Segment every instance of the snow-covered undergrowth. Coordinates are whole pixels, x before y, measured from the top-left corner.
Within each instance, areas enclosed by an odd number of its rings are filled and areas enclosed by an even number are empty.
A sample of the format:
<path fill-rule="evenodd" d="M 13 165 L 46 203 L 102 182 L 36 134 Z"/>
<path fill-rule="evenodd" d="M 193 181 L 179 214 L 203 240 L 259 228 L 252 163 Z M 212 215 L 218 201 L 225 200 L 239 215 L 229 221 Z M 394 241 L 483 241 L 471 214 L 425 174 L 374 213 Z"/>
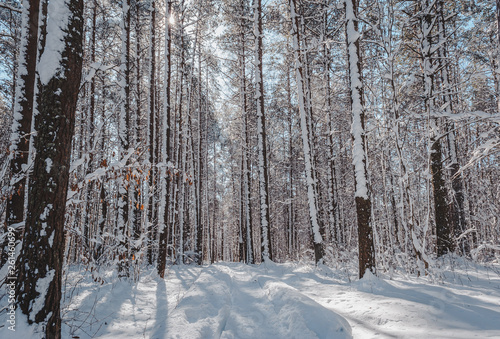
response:
<path fill-rule="evenodd" d="M 291 338 L 500 338 L 500 265 L 481 266 L 462 261 L 442 265 L 438 272 L 426 277 L 408 276 L 394 272 L 389 276 L 376 277 L 370 274 L 359 280 L 344 270 L 290 263 L 283 264 L 247 265 L 236 263 L 220 263 L 209 266 L 170 266 L 166 279 L 162 280 L 152 271 L 144 272 L 137 283 L 119 280 L 111 270 L 104 275 L 104 284 L 94 282 L 89 275 L 73 267 L 67 277 L 63 310 L 63 338 Z"/>

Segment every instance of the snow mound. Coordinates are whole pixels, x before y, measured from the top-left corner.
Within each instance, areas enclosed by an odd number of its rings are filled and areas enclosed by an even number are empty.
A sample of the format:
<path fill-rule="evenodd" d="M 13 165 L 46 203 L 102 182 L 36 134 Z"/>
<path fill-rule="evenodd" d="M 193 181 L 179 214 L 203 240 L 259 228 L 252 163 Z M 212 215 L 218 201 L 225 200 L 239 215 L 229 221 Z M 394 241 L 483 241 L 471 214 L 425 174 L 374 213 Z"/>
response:
<path fill-rule="evenodd" d="M 323 338 L 342 339 L 352 338 L 351 329 L 347 321 L 340 316 L 317 303 L 286 284 L 277 281 L 271 276 L 258 276 L 250 274 L 244 270 L 239 272 L 229 265 L 217 265 L 206 269 L 196 280 L 166 320 L 168 322 L 166 338 L 222 338 L 226 339 L 241 338 L 281 338 L 285 339 L 302 338 Z"/>
<path fill-rule="evenodd" d="M 214 269 L 210 269 L 201 274 L 196 281 L 196 285 L 189 289 L 166 320 L 168 322 L 167 329 L 167 338 L 218 338 L 220 337 L 229 316 L 229 311 L 231 303 L 229 285 L 227 279 L 220 274 L 213 274 Z"/>
<path fill-rule="evenodd" d="M 271 282 L 266 285 L 269 292 L 269 299 L 274 306 L 277 314 L 279 327 L 283 338 L 347 338 L 352 338 L 351 327 L 345 319 L 332 311 L 325 308 L 316 302 L 300 293 L 295 289 L 281 282 Z"/>
<path fill-rule="evenodd" d="M 367 270 L 364 275 L 363 278 L 357 281 L 353 282 L 352 286 L 356 288 L 358 291 L 371 293 L 392 290 L 392 286 L 386 282 L 384 280 L 380 279 L 369 270 Z"/>

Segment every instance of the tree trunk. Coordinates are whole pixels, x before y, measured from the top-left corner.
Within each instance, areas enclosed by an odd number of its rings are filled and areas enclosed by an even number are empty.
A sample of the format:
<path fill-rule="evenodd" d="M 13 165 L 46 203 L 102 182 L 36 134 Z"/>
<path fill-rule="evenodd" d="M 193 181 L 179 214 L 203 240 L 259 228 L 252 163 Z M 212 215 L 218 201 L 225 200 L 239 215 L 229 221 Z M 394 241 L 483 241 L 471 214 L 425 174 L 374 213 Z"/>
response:
<path fill-rule="evenodd" d="M 315 187 L 315 181 L 313 159 L 314 161 L 311 146 L 311 136 L 310 123 L 308 123 L 306 108 L 311 105 L 306 105 L 306 87 L 304 75 L 303 60 L 300 50 L 299 17 L 296 11 L 296 0 L 290 0 L 289 3 L 291 13 L 292 27 L 292 34 L 295 62 L 295 71 L 298 90 L 298 99 L 301 124 L 304 157 L 305 161 L 306 180 L 308 196 L 309 213 L 310 223 L 312 229 L 315 258 L 316 264 L 321 263 L 323 256 L 323 247 L 322 249 L 323 239 L 320 230 L 321 230 L 320 221 L 318 213 L 318 204 L 317 193 Z M 309 118 L 312 119 L 311 115 Z"/>
<path fill-rule="evenodd" d="M 453 244 L 451 240 L 451 231 L 448 218 L 448 208 L 446 200 L 447 193 L 443 176 L 442 151 L 440 141 L 437 137 L 437 119 L 433 116 L 435 108 L 434 81 L 435 83 L 435 63 L 433 59 L 434 47 L 435 44 L 432 32 L 436 24 L 435 18 L 436 14 L 434 7 L 436 3 L 429 0 L 422 0 L 421 12 L 421 39 L 420 44 L 422 56 L 424 89 L 424 105 L 429 121 L 430 172 L 432 176 L 434 210 L 434 214 L 436 226 L 437 244 L 437 255 L 441 256 L 453 250 Z"/>
<path fill-rule="evenodd" d="M 29 157 L 29 144 L 32 120 L 35 82 L 35 73 L 37 57 L 38 29 L 40 0 L 23 1 L 23 8 L 21 16 L 21 44 L 19 54 L 19 61 L 15 92 L 14 115 L 9 153 L 11 179 L 10 193 L 7 199 L 5 232 L 14 233 L 16 246 L 21 242 L 24 217 L 25 189 L 27 183 L 25 167 Z M 8 250 L 7 236 L 2 245 L 2 254 L 0 258 L 0 269 L 10 259 L 9 254 L 14 252 Z"/>
<path fill-rule="evenodd" d="M 452 193 L 451 191 L 452 201 L 449 206 L 452 232 L 455 238 L 459 238 L 462 233 L 466 231 L 464 204 L 464 197 L 462 180 L 462 176 L 459 172 L 459 167 L 457 152 L 457 146 L 455 138 L 454 124 L 450 122 L 446 124 L 448 149 L 450 162 L 450 174 Z M 448 47 L 446 31 L 446 24 L 445 5 L 443 0 L 438 1 L 439 19 L 439 39 L 441 46 L 438 50 L 439 55 L 438 59 L 440 64 L 442 91 L 443 92 L 442 101 L 445 107 L 445 111 L 448 117 L 453 113 L 454 103 L 449 73 L 448 51 Z M 470 251 L 470 247 L 465 236 L 458 240 L 458 245 L 463 254 L 468 255 Z"/>
<path fill-rule="evenodd" d="M 360 48 L 360 39 L 358 29 L 358 21 L 357 17 L 358 7 L 358 0 L 345 0 L 347 48 L 349 77 L 352 120 L 353 160 L 355 175 L 355 198 L 358 230 L 359 254 L 359 277 L 362 279 L 367 269 L 375 273 L 375 256 L 373 240 L 373 231 L 371 221 L 371 206 L 370 193 L 368 185 L 368 174 L 366 166 L 365 117 L 362 78 L 362 66 Z"/>
<path fill-rule="evenodd" d="M 51 1 L 48 7 L 48 16 L 47 37 L 42 37 L 46 42 L 44 49 L 47 53 L 42 52 L 39 61 L 39 71 L 37 106 L 38 113 L 35 120 L 35 129 L 37 133 L 34 139 L 34 146 L 37 152 L 35 157 L 32 179 L 29 186 L 28 206 L 24 241 L 19 260 L 19 275 L 17 288 L 18 303 L 22 313 L 28 316 L 28 323 L 44 324 L 46 338 L 61 338 L 60 304 L 62 267 L 64 256 L 64 226 L 71 151 L 71 142 L 74 131 L 75 115 L 82 70 L 83 8 L 83 0 L 71 0 L 63 3 Z M 59 40 L 50 37 L 62 35 L 62 47 Z M 59 59 L 59 63 L 51 67 L 54 58 Z M 58 6 L 67 6 L 67 11 L 61 10 Z M 58 27 L 58 24 L 66 23 L 67 27 Z"/>
<path fill-rule="evenodd" d="M 203 196 L 202 187 L 203 184 L 202 179 L 202 174 L 203 170 L 202 165 L 202 108 L 202 76 L 201 69 L 202 65 L 201 58 L 201 42 L 198 46 L 198 91 L 199 89 L 198 97 L 197 122 L 198 120 L 197 139 L 198 139 L 196 160 L 196 175 L 195 184 L 196 196 L 197 224 L 196 247 L 197 259 L 198 265 L 202 265 L 203 261 L 203 235 L 202 202 L 202 194 Z"/>
<path fill-rule="evenodd" d="M 156 135 L 157 128 L 156 111 L 156 33 L 156 1 L 152 0 L 150 9 L 151 13 L 150 20 L 150 47 L 149 56 L 150 60 L 149 67 L 149 72 L 150 76 L 149 83 L 149 103 L 148 107 L 149 125 L 149 158 L 150 168 L 148 185 L 149 189 L 148 194 L 149 198 L 148 205 L 147 230 L 148 234 L 147 241 L 147 260 L 149 265 L 153 265 L 153 241 L 156 237 L 155 228 L 153 227 L 156 207 L 155 188 L 157 178 L 156 167 L 157 162 L 156 155 L 157 154 L 156 149 L 158 146 Z"/>
<path fill-rule="evenodd" d="M 262 44 L 263 33 L 262 20 L 262 0 L 254 0 L 254 12 L 255 60 L 255 94 L 257 113 L 258 155 L 260 208 L 262 240 L 261 247 L 261 251 L 262 261 L 272 260 L 271 236 L 269 193 L 268 165 L 267 152 L 267 143 L 264 101 L 263 67 L 262 62 L 263 57 Z"/>
<path fill-rule="evenodd" d="M 496 67 L 494 76 L 495 76 L 497 86 L 496 90 L 497 102 L 497 112 L 500 112 L 500 0 L 496 0 L 496 8 L 497 30 L 497 36 L 498 42 L 496 54 Z"/>
<path fill-rule="evenodd" d="M 121 84 L 122 88 L 121 99 L 121 106 L 119 126 L 119 135 L 122 159 L 126 159 L 126 155 L 128 154 L 130 145 L 130 108 L 130 44 L 130 0 L 124 0 L 122 4 L 122 33 L 121 78 L 122 76 Z M 118 256 L 119 258 L 118 269 L 120 277 L 129 277 L 129 226 L 130 198 L 129 194 L 131 177 L 130 171 L 126 169 L 121 169 L 122 175 L 118 184 L 119 189 L 118 206 L 118 221 L 117 219 L 119 245 L 118 246 Z"/>
<path fill-rule="evenodd" d="M 171 29 L 169 21 L 172 14 L 172 0 L 167 0 L 167 6 L 165 28 L 165 72 L 164 108 L 162 125 L 161 146 L 161 152 L 160 157 L 162 165 L 160 179 L 160 200 L 158 212 L 159 249 L 157 267 L 158 275 L 162 278 L 164 278 L 166 262 L 168 237 L 167 228 L 169 217 L 168 213 L 169 211 L 170 174 L 167 170 L 167 163 L 170 159 L 169 155 L 170 149 L 170 114 L 171 106 L 170 95 L 171 73 Z"/>
<path fill-rule="evenodd" d="M 141 115 L 141 109 L 142 95 L 141 91 L 142 75 L 141 47 L 140 40 L 141 31 L 140 26 L 140 3 L 136 0 L 134 13 L 135 29 L 135 42 L 136 46 L 134 63 L 135 73 L 135 99 L 136 101 L 133 125 L 131 138 L 134 143 L 134 148 L 137 148 L 141 141 L 141 123 L 140 119 Z M 142 232 L 141 225 L 141 184 L 141 174 L 135 170 L 136 165 L 131 171 L 130 189 L 133 197 L 131 205 L 130 222 L 132 236 L 131 257 L 132 261 L 136 266 L 137 262 L 136 254 L 142 246 L 139 241 Z M 133 157 L 135 165 L 140 163 L 139 151 L 135 149 Z"/>
<path fill-rule="evenodd" d="M 243 140 L 242 151 L 242 198 L 242 225 L 244 225 L 241 230 L 243 242 L 245 247 L 243 251 L 245 255 L 244 261 L 248 264 L 254 264 L 253 247 L 253 236 L 252 238 L 253 223 L 251 209 L 251 177 L 249 168 L 250 156 L 249 152 L 250 144 L 250 137 L 248 127 L 248 111 L 247 102 L 246 65 L 246 50 L 245 27 L 245 21 L 244 17 L 245 11 L 245 1 L 240 1 L 240 11 L 239 36 L 240 40 L 239 63 L 239 72 L 240 82 L 239 90 L 240 106 L 242 118 L 242 136 Z"/>

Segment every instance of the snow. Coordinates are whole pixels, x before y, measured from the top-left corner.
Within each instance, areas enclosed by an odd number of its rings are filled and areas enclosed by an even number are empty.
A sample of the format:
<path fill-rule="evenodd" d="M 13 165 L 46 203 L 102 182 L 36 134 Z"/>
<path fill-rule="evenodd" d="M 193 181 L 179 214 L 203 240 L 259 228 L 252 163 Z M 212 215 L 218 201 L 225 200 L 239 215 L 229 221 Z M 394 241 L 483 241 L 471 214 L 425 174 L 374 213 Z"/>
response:
<path fill-rule="evenodd" d="M 48 4 L 47 35 L 44 51 L 40 58 L 37 70 L 38 70 L 39 78 L 42 84 L 46 85 L 56 74 L 61 67 L 62 53 L 65 46 L 64 39 L 67 26 L 71 13 L 65 0 L 51 0 Z"/>
<path fill-rule="evenodd" d="M 315 188 L 315 182 L 313 164 L 311 157 L 312 152 L 310 142 L 310 132 L 307 122 L 304 93 L 307 91 L 302 74 L 302 69 L 300 53 L 300 42 L 297 21 L 297 15 L 295 9 L 295 1 L 289 1 L 292 24 L 291 33 L 293 37 L 293 45 L 295 64 L 295 69 L 300 117 L 301 132 L 303 143 L 303 148 L 308 197 L 309 213 L 313 234 L 314 244 L 321 244 L 323 240 L 320 231 L 320 227 L 318 222 L 317 203 Z"/>
<path fill-rule="evenodd" d="M 17 150 L 20 137 L 19 130 L 21 126 L 22 115 L 21 112 L 22 110 L 21 103 L 24 97 L 24 92 L 25 84 L 23 78 L 23 76 L 27 74 L 26 59 L 25 55 L 27 47 L 27 33 L 29 28 L 28 17 L 29 7 L 30 5 L 28 1 L 22 1 L 23 6 L 21 18 L 22 22 L 21 27 L 21 38 L 20 47 L 18 55 L 18 71 L 16 77 L 15 100 L 13 119 L 10 140 L 10 157 L 12 157 Z"/>
<path fill-rule="evenodd" d="M 40 216 L 40 220 L 42 221 L 46 221 L 48 216 L 50 212 L 53 209 L 53 205 L 51 204 L 47 204 L 47 205 L 44 209 L 44 210 Z"/>
<path fill-rule="evenodd" d="M 154 271 L 145 271 L 137 284 L 119 280 L 114 271 L 100 272 L 105 281 L 102 285 L 93 281 L 90 273 L 71 266 L 62 305 L 63 323 L 62 338 L 102 338 L 305 338 L 499 338 L 500 332 L 500 265 L 494 263 L 488 267 L 457 260 L 427 276 L 417 277 L 396 271 L 387 276 L 377 277 L 368 272 L 362 280 L 356 280 L 357 270 L 354 266 L 331 268 L 321 265 L 289 263 L 279 264 L 268 262 L 259 266 L 236 263 L 221 263 L 201 267 L 185 265 L 169 267 L 165 279 L 160 279 Z M 21 331 L 10 332 L 8 338 L 26 338 Z M 0 322 L 5 323 L 3 313 Z M 23 319 L 18 311 L 19 322 Z M 0 328 L 2 338 L 4 329 Z"/>
<path fill-rule="evenodd" d="M 126 79 L 126 72 L 129 71 L 129 66 L 127 58 L 127 33 L 130 29 L 129 24 L 129 18 L 130 12 L 129 5 L 127 1 L 122 1 L 122 19 L 120 23 L 121 31 L 121 39 L 122 43 L 121 50 L 121 55 L 120 74 L 119 83 L 121 90 L 121 100 L 119 120 L 119 125 L 118 136 L 121 142 L 122 148 L 128 148 L 128 128 L 126 118 L 126 105 L 127 99 L 126 88 L 128 79 Z"/>
<path fill-rule="evenodd" d="M 349 76 L 351 97 L 352 125 L 351 132 L 353 136 L 353 163 L 355 171 L 356 187 L 355 197 L 361 197 L 368 200 L 368 192 L 366 172 L 366 155 L 364 141 L 364 127 L 362 119 L 363 112 L 362 85 L 359 61 L 358 56 L 359 51 L 357 45 L 360 35 L 355 24 L 356 19 L 354 2 L 350 0 L 345 2 L 346 29 L 349 71 Z"/>
<path fill-rule="evenodd" d="M 46 172 L 49 173 L 50 173 L 51 167 L 52 169 L 53 161 L 49 158 L 48 157 L 45 161 L 46 165 Z"/>
<path fill-rule="evenodd" d="M 48 291 L 49 286 L 53 279 L 56 270 L 52 270 L 48 271 L 45 277 L 38 280 L 36 286 L 36 290 L 39 294 L 37 298 L 33 302 L 31 308 L 32 310 L 30 314 L 30 320 L 33 321 L 35 320 L 35 316 L 41 311 L 46 301 L 46 295 Z"/>
<path fill-rule="evenodd" d="M 53 245 L 53 242 L 55 234 L 55 231 L 52 231 L 51 235 L 48 240 L 50 247 L 54 246 Z"/>

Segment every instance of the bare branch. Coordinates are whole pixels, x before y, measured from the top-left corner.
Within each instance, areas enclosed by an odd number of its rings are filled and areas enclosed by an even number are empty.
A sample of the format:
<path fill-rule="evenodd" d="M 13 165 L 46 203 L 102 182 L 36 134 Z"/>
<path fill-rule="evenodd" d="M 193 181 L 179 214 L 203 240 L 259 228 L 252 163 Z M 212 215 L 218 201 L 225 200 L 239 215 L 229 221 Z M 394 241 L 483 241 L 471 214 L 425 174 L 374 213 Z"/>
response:
<path fill-rule="evenodd" d="M 10 5 L 4 3 L 0 3 L 0 8 L 3 8 L 8 10 L 11 11 L 19 13 L 23 12 L 21 10 L 21 9 L 16 8 Z"/>

